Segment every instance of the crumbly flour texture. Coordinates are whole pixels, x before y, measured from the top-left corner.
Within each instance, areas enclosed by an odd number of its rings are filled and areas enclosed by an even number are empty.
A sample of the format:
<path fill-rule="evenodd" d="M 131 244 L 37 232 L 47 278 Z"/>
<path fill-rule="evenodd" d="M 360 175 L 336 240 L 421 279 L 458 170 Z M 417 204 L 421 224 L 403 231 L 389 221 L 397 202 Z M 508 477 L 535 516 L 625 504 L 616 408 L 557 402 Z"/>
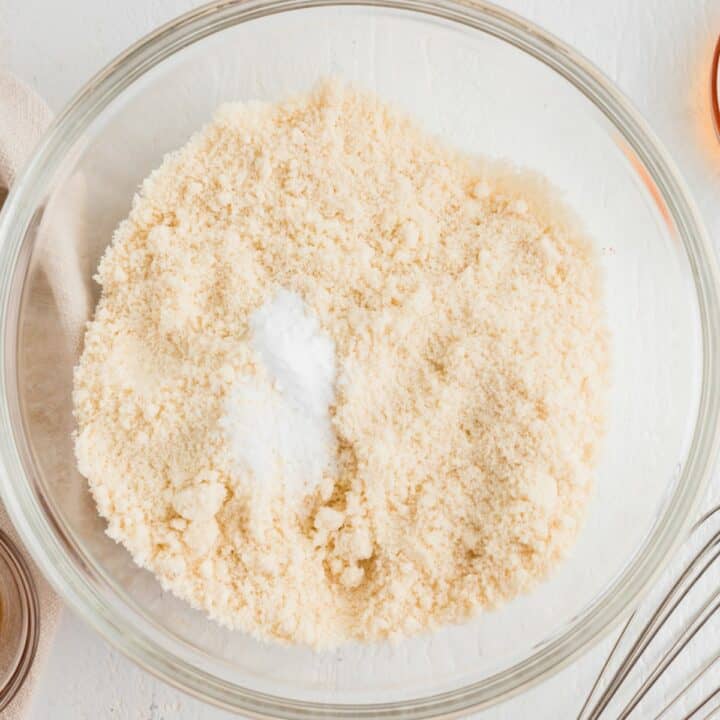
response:
<path fill-rule="evenodd" d="M 75 375 L 76 455 L 110 534 L 170 590 L 224 625 L 264 638 L 328 648 L 349 640 L 370 641 L 413 634 L 458 621 L 533 589 L 567 553 L 581 524 L 604 426 L 608 350 L 597 258 L 578 224 L 540 177 L 460 154 L 424 132 L 415 122 L 369 93 L 325 80 L 309 94 L 279 103 L 223 104 L 210 122 L 145 181 L 98 267 L 102 292 Z"/>

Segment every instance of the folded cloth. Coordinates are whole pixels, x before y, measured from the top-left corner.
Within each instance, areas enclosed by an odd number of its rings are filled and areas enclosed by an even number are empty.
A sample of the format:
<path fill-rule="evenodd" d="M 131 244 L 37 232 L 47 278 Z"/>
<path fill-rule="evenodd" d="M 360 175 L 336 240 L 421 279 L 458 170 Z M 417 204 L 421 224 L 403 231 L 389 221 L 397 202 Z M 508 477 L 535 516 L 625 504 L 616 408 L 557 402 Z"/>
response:
<path fill-rule="evenodd" d="M 8 73 L 0 71 L 0 206 L 22 166 L 28 158 L 37 141 L 50 122 L 51 112 L 45 103 L 29 88 Z M 32 689 L 52 641 L 61 608 L 61 602 L 28 556 L 22 551 L 20 540 L 0 503 L 0 527 L 20 549 L 30 567 L 38 594 L 40 613 L 40 639 L 33 667 L 20 690 L 8 707 L 2 712 L 3 720 L 19 720 L 26 717 L 30 704 Z M 40 312 L 33 316 L 31 302 L 27 321 L 28 325 L 43 323 Z M 47 258 L 53 272 L 61 271 L 56 258 Z M 75 344 L 78 331 L 74 331 L 68 343 Z M 68 227 L 61 227 L 56 230 L 64 235 L 69 232 Z M 48 428 L 48 437 L 52 436 L 53 428 Z M 55 428 L 55 432 L 61 432 L 60 428 Z"/>

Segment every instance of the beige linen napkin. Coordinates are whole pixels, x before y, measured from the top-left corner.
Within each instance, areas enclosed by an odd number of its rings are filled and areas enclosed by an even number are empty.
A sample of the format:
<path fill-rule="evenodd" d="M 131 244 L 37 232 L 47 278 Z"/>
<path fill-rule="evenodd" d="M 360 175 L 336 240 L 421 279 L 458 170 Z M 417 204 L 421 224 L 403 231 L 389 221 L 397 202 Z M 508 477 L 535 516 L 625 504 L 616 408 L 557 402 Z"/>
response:
<path fill-rule="evenodd" d="M 51 116 L 49 108 L 32 90 L 8 74 L 0 71 L 0 206 L 3 201 L 18 172 L 27 159 L 38 139 L 49 123 Z M 29 676 L 15 698 L 2 714 L 4 720 L 19 720 L 25 716 L 30 704 L 30 699 L 33 686 L 51 643 L 61 607 L 60 601 L 27 555 L 38 593 L 40 609 L 40 637 L 36 657 Z M 20 548 L 19 539 L 0 503 L 0 529 L 7 533 L 14 543 Z M 39 314 L 28 317 L 28 324 L 41 324 L 44 318 Z M 68 233 L 68 227 L 59 227 L 58 233 Z M 56 258 L 48 258 L 51 265 L 56 263 Z M 74 336 L 69 342 L 77 342 Z"/>

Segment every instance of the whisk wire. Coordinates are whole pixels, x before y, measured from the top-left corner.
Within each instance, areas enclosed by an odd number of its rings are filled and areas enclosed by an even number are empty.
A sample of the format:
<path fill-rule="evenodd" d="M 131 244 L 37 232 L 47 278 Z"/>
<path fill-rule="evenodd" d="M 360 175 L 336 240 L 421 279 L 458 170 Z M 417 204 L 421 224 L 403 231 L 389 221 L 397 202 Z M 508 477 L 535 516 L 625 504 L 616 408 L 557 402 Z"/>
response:
<path fill-rule="evenodd" d="M 720 607 L 720 587 L 713 594 L 692 617 L 688 625 L 680 634 L 671 647 L 663 656 L 658 665 L 640 687 L 626 707 L 619 716 L 617 720 L 625 720 L 636 706 L 653 686 L 682 651 L 690 642 Z"/>
<path fill-rule="evenodd" d="M 615 655 L 620 644 L 628 630 L 635 616 L 634 612 L 626 622 L 616 640 L 598 674 L 579 712 L 577 720 L 581 720 L 590 703 L 593 696 L 598 687 L 607 668 Z"/>
<path fill-rule="evenodd" d="M 691 677 L 676 695 L 671 699 L 653 720 L 660 720 L 690 689 L 694 684 L 697 681 L 720 659 L 720 650 L 715 655 L 709 658 L 696 673 L 691 676 Z"/>
<path fill-rule="evenodd" d="M 685 565 L 679 577 L 675 580 L 641 630 L 595 703 L 591 708 L 592 701 L 628 633 L 633 621 L 637 620 L 637 612 L 630 617 L 612 648 L 587 696 L 578 716 L 578 720 L 598 720 L 647 649 L 689 594 L 720 556 L 720 531 L 714 533 Z M 626 720 L 680 654 L 720 608 L 720 587 L 718 587 L 674 636 L 669 649 L 665 651 L 648 676 L 617 716 L 615 720 Z M 720 650 L 708 660 L 658 714 L 656 720 L 664 715 L 694 688 L 699 679 L 720 659 Z M 720 686 L 704 697 L 685 718 L 697 717 L 720 692 Z M 692 530 L 692 535 L 720 510 L 720 504 L 701 517 Z M 719 707 L 713 709 L 707 717 L 715 717 Z"/>
<path fill-rule="evenodd" d="M 712 699 L 720 694 L 720 684 L 718 687 L 708 694 L 685 716 L 684 720 L 688 720 L 705 707 Z M 720 705 L 711 710 L 710 714 L 704 717 L 709 717 L 720 712 Z"/>
<path fill-rule="evenodd" d="M 700 720 L 718 720 L 720 717 L 720 705 L 712 710 Z M 682 719 L 685 720 L 690 720 L 691 714 Z"/>

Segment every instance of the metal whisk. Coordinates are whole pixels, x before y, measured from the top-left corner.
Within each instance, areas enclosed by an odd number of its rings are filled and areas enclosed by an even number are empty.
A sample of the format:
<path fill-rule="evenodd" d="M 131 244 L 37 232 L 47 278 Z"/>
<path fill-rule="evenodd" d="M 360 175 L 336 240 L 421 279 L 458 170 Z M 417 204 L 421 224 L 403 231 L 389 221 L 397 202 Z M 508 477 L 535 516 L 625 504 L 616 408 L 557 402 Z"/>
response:
<path fill-rule="evenodd" d="M 703 516 L 694 527 L 680 555 L 644 604 L 629 619 L 609 654 L 578 716 L 578 720 L 642 718 L 659 720 L 720 718 L 720 572 L 720 504 Z"/>

